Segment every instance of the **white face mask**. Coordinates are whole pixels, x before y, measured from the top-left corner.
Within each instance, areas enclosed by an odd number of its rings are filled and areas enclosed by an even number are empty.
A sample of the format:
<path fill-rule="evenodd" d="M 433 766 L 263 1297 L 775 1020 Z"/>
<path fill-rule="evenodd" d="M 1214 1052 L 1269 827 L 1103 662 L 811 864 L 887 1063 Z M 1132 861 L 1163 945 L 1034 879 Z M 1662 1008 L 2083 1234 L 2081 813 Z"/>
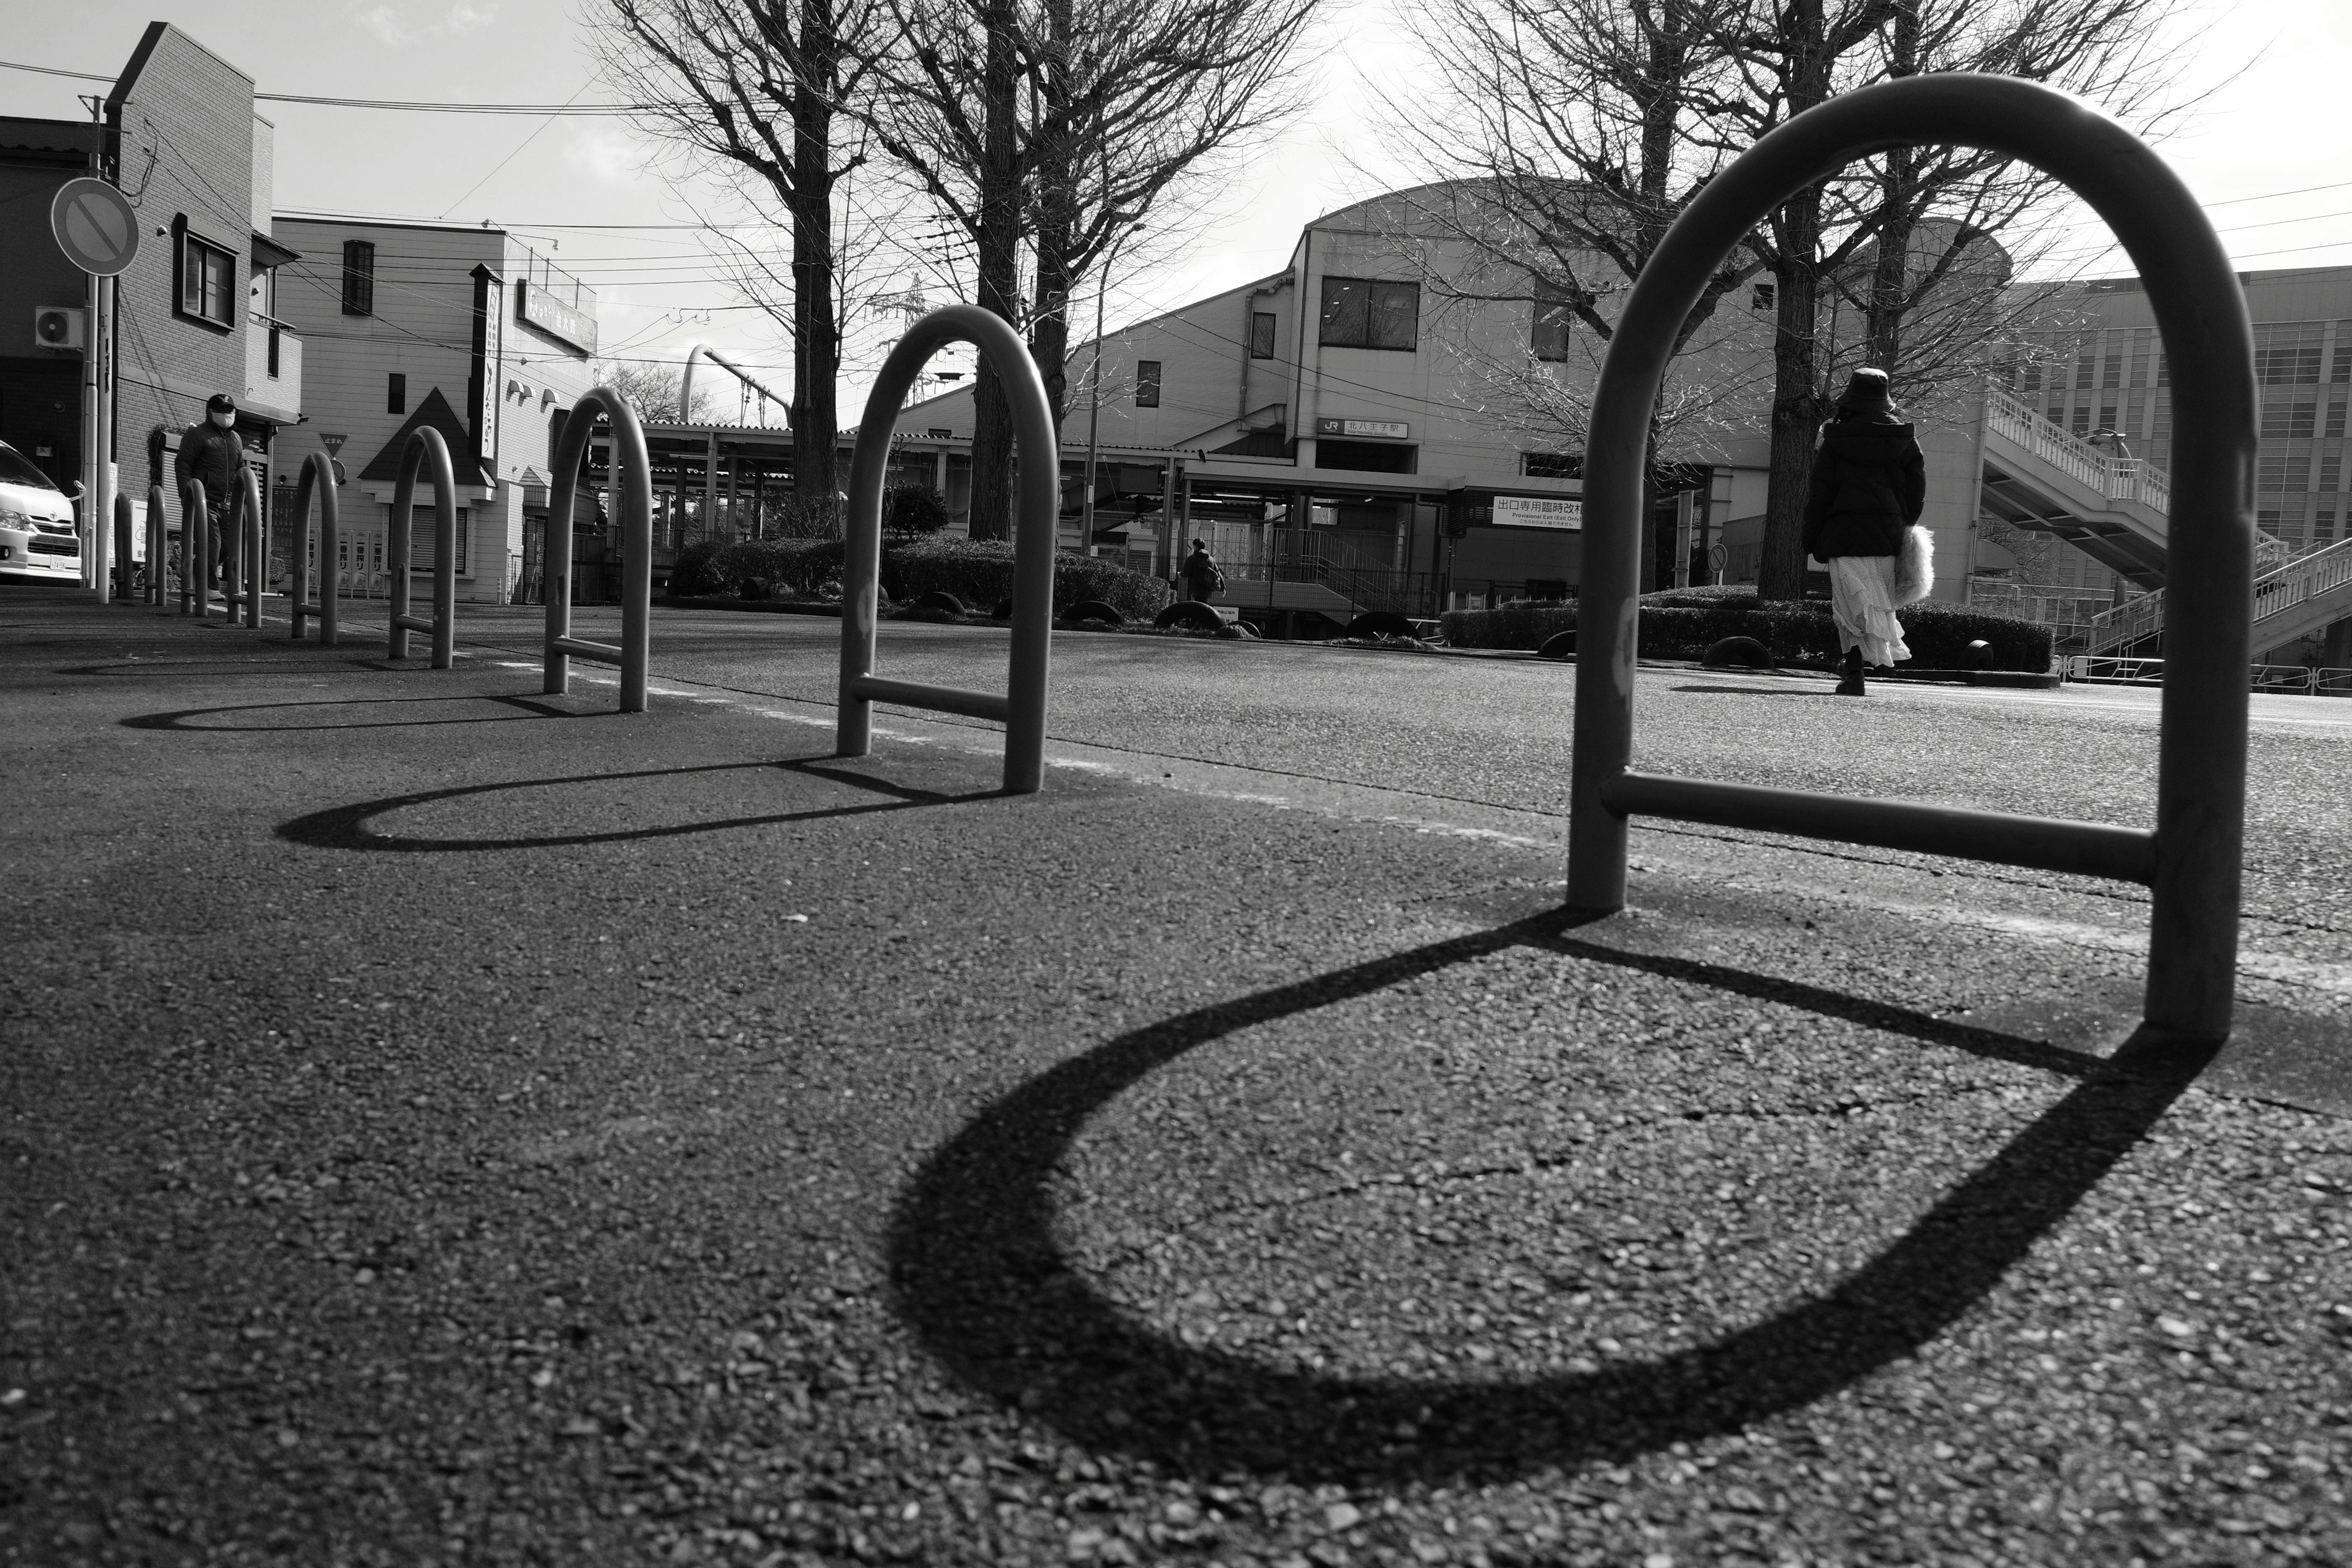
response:
<path fill-rule="evenodd" d="M 232 413 L 214 412 L 209 415 L 210 421 L 216 426 L 225 429 L 232 426 L 235 421 L 235 416 Z"/>

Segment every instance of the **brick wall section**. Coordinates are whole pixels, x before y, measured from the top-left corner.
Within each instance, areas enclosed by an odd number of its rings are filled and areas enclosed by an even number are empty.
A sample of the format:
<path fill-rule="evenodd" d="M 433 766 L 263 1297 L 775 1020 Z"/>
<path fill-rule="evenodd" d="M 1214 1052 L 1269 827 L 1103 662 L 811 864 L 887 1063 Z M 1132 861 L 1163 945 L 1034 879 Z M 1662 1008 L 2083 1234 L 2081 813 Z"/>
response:
<path fill-rule="evenodd" d="M 156 425 L 180 429 L 202 417 L 205 396 L 215 391 L 238 392 L 245 382 L 245 296 L 250 279 L 250 237 L 257 226 L 253 80 L 176 28 L 154 23 L 109 104 L 121 184 L 139 210 L 143 231 L 140 255 L 121 279 L 116 448 L 125 458 L 123 481 L 143 486 L 162 475 L 136 477 L 135 459 Z M 226 331 L 178 315 L 172 227 L 182 215 L 192 231 L 236 257 L 234 323 Z"/>

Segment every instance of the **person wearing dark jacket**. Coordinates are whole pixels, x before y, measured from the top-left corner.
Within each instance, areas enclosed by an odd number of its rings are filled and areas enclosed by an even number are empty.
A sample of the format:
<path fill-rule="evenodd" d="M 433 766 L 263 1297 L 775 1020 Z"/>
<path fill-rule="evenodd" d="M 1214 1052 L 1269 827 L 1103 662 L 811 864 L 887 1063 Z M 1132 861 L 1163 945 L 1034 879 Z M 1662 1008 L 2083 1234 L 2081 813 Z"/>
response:
<path fill-rule="evenodd" d="M 209 398 L 205 420 L 184 431 L 174 462 L 175 477 L 183 497 L 189 479 L 199 480 L 205 489 L 211 543 L 211 560 L 216 576 L 236 582 L 233 567 L 239 542 L 233 525 L 241 487 L 246 448 L 234 428 L 237 412 L 233 399 L 224 393 Z M 192 541 L 184 540 L 183 549 L 192 551 Z"/>
<path fill-rule="evenodd" d="M 1923 511 L 1926 489 L 1925 463 L 1911 424 L 1902 422 L 1891 402 L 1888 375 L 1880 369 L 1855 370 L 1824 433 L 1811 477 L 1802 536 L 1805 552 L 1828 563 L 1832 577 L 1832 613 L 1844 654 L 1839 694 L 1864 695 L 1864 666 L 1886 667 L 1911 658 L 1895 609 L 1903 601 L 1897 580 L 1907 533 Z"/>

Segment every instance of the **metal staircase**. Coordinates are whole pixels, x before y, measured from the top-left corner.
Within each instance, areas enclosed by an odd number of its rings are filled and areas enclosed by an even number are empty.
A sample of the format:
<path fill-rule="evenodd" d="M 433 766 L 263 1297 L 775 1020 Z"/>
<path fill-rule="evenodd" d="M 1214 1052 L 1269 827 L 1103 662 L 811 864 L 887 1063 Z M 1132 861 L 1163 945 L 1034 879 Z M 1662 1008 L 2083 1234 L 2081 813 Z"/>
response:
<path fill-rule="evenodd" d="M 2352 538 L 2263 570 L 2254 582 L 2252 646 L 2258 654 L 2303 638 L 2352 615 Z M 2115 653 L 2160 637 L 2164 626 L 2164 595 L 2158 590 L 2093 617 L 2085 650 L 2092 655 Z"/>
<path fill-rule="evenodd" d="M 2169 480 L 2164 471 L 2140 459 L 2116 458 L 2044 418 L 2041 413 L 1998 386 L 1985 386 L 1980 503 L 1985 512 L 2020 529 L 2055 535 L 2146 590 L 2163 586 Z"/>

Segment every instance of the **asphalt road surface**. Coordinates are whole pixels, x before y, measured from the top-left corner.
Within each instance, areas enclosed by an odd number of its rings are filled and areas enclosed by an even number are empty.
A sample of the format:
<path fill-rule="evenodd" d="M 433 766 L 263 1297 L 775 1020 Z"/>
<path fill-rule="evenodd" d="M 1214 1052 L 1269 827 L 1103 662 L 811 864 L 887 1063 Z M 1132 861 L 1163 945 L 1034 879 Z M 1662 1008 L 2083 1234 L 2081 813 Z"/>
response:
<path fill-rule="evenodd" d="M 791 616 L 656 614 L 654 711 L 615 716 L 607 672 L 541 698 L 528 616 L 469 611 L 452 672 L 122 610 L 11 595 L 0 612 L 0 1563 L 642 1563 L 1906 1564 L 2352 1563 L 2352 994 L 2340 709 L 2318 699 L 2258 700 L 2241 1036 L 2211 1064 L 2129 1045 L 2147 908 L 2132 889 L 1664 824 L 1635 833 L 1634 909 L 1581 924 L 1558 912 L 1571 671 L 1548 664 L 1077 635 L 1059 637 L 1047 790 L 1006 799 L 984 725 L 887 714 L 868 759 L 829 758 L 835 624 Z M 1662 770 L 2145 823 L 2156 720 L 2147 693 L 1886 689 L 1857 704 L 1808 678 L 1644 672 L 1639 757 Z M 1001 680 L 1002 633 L 890 624 L 887 673 L 981 686 Z"/>

